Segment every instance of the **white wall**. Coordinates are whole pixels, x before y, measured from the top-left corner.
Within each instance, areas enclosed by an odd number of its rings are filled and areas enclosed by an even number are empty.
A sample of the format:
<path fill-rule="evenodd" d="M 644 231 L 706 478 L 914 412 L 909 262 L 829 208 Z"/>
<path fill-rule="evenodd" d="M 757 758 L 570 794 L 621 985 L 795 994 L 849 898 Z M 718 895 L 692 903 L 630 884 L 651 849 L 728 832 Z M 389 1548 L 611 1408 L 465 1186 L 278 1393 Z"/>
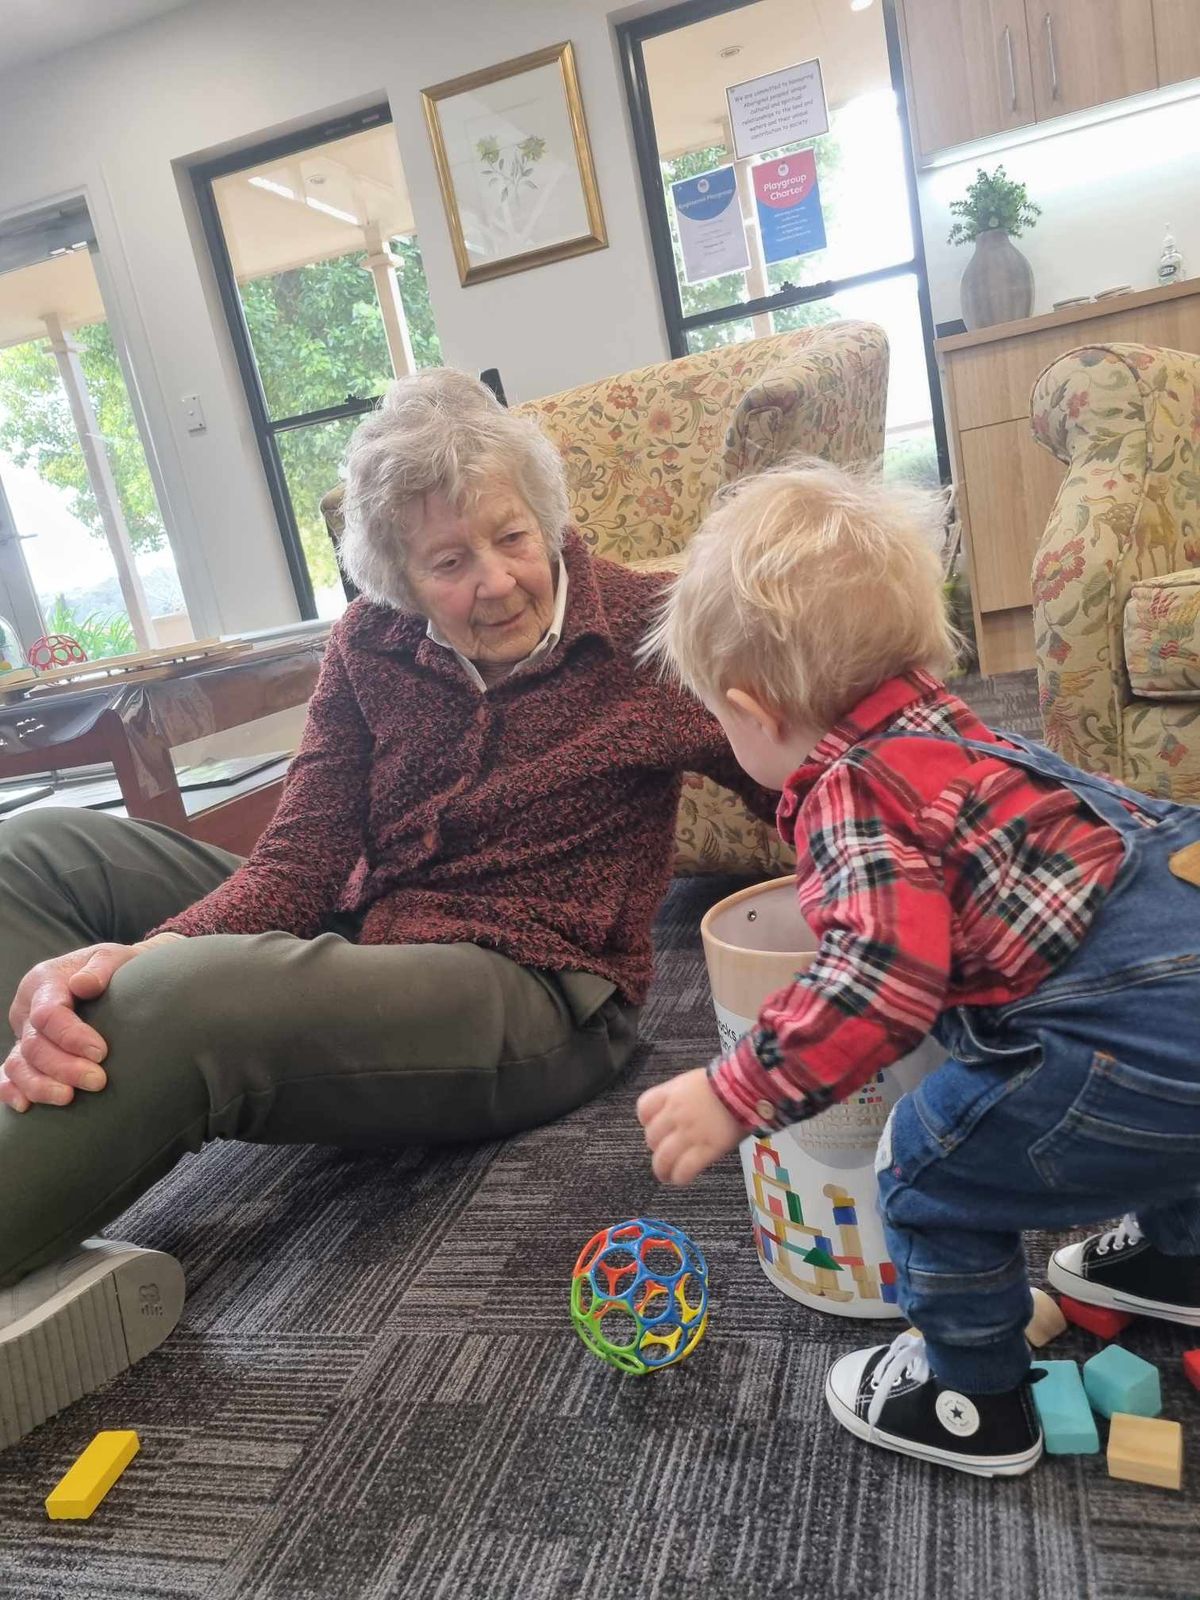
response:
<path fill-rule="evenodd" d="M 391 105 L 445 359 L 470 370 L 498 366 L 511 400 L 529 398 L 662 358 L 667 352 L 617 58 L 607 16 L 609 0 L 302 0 L 200 0 L 183 11 L 0 78 L 0 217 L 71 193 L 86 192 L 96 222 L 110 308 L 131 352 L 184 587 L 199 633 L 276 625 L 297 613 L 238 378 L 186 188 L 172 164 L 385 97 Z M 569 37 L 574 43 L 611 248 L 464 290 L 458 282 L 419 98 L 421 87 Z M 179 398 L 198 392 L 209 424 L 203 435 L 186 434 Z"/>
<path fill-rule="evenodd" d="M 1192 97 L 921 173 L 918 184 L 935 322 L 960 317 L 959 284 L 972 248 L 945 243 L 952 222 L 949 202 L 962 196 L 980 166 L 989 172 L 1002 163 L 1010 177 L 1025 182 L 1031 198 L 1044 208 L 1037 225 L 1016 242 L 1033 266 L 1035 281 L 1034 314 L 1049 311 L 1054 301 L 1128 283 L 1136 290 L 1153 287 L 1165 229 L 1169 222 L 1184 257 L 1184 274 L 1200 278 L 1200 98 Z"/>

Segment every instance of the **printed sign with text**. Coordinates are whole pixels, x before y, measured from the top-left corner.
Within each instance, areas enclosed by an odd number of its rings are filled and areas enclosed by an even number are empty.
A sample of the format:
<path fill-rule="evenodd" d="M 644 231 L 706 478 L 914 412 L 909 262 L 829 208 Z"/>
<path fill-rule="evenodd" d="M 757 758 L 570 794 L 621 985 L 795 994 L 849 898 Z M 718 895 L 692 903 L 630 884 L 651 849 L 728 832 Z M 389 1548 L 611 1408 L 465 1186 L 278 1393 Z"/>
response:
<path fill-rule="evenodd" d="M 726 88 L 735 157 L 744 159 L 824 134 L 830 127 L 819 58 L 791 66 Z"/>
<path fill-rule="evenodd" d="M 692 178 L 676 181 L 671 185 L 684 264 L 685 281 L 694 284 L 726 273 L 745 269 L 750 262 L 734 167 L 726 166 Z"/>

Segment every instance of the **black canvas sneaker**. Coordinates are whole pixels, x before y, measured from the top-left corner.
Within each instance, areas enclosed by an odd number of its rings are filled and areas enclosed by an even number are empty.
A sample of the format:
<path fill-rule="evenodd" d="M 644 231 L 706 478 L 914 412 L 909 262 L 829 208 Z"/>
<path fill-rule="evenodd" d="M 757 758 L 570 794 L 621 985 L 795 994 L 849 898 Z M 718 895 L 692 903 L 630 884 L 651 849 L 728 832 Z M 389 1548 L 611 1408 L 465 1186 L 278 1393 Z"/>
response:
<path fill-rule="evenodd" d="M 160 1345 L 175 1327 L 184 1303 L 184 1274 L 179 1262 L 169 1255 L 116 1241 L 97 1239 L 0 1292 L 0 1450 L 8 1447 L 62 1408 L 105 1383 Z"/>
<path fill-rule="evenodd" d="M 1169 1256 L 1159 1251 L 1141 1233 L 1135 1218 L 1129 1215 L 1113 1229 L 1055 1251 L 1046 1271 L 1050 1284 L 1060 1292 L 1083 1302 L 1200 1328 L 1200 1256 Z"/>
<path fill-rule="evenodd" d="M 930 1371 L 923 1338 L 910 1331 L 900 1335 L 891 1345 L 857 1351 L 837 1360 L 826 1375 L 826 1399 L 837 1420 L 856 1436 L 887 1449 L 981 1476 L 1015 1476 L 1028 1472 L 1043 1454 L 1043 1438 L 1026 1379 L 1016 1388 L 1000 1394 L 966 1394 L 943 1386 Z"/>

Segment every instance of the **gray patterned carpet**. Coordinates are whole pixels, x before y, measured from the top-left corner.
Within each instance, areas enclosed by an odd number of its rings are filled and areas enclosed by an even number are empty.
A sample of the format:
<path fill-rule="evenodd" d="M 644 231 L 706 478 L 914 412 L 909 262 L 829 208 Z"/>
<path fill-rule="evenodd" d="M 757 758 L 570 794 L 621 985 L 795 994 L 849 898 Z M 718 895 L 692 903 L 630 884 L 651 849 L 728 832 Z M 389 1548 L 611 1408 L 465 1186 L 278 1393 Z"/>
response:
<path fill-rule="evenodd" d="M 708 880 L 675 884 L 659 922 L 659 978 L 645 1016 L 645 1048 L 626 1084 L 571 1119 L 501 1145 L 361 1157 L 320 1150 L 215 1146 L 180 1167 L 113 1230 L 182 1257 L 191 1289 L 181 1328 L 158 1353 L 0 1458 L 0 1596 L 138 1600 L 326 1600 L 541 1600 L 585 1594 L 592 1600 L 783 1600 L 1195 1600 L 1200 1593 L 1200 1459 L 1192 1441 L 1183 1496 L 1109 1480 L 1102 1458 L 1049 1460 L 1027 1478 L 996 1486 L 866 1449 L 834 1425 L 819 1392 L 828 1361 L 865 1340 L 861 1327 L 801 1309 L 772 1289 L 755 1263 L 740 1175 L 732 1161 L 683 1192 L 663 1193 L 652 1182 L 631 1107 L 645 1084 L 705 1059 L 717 1041 L 695 929 L 702 910 L 732 885 Z M 692 1234 L 708 1254 L 714 1287 L 711 1334 L 686 1366 L 643 1380 L 622 1378 L 588 1356 L 566 1319 L 566 1282 L 579 1247 L 600 1224 L 640 1212 L 663 1215 Z M 49 1524 L 40 1501 L 97 1429 L 137 1428 L 143 1450 L 91 1524 Z M 1145 1323 L 1124 1340 L 1162 1368 L 1167 1411 L 1198 1432 L 1200 1401 L 1179 1373 L 1184 1334 Z M 1025 687 L 978 683 L 969 692 L 981 711 L 1033 732 Z M 1053 1354 L 1084 1357 L 1097 1346 L 1085 1334 L 1062 1339 Z"/>

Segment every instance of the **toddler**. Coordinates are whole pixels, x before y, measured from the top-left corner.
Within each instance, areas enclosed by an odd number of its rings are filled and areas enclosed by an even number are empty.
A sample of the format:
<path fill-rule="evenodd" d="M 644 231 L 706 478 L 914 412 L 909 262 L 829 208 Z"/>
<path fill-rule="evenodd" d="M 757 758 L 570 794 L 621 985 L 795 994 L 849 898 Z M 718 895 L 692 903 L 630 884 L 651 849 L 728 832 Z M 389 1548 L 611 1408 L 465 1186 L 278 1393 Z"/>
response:
<path fill-rule="evenodd" d="M 745 1138 L 818 1115 L 934 1033 L 950 1058 L 894 1107 L 876 1157 L 881 1209 L 902 1309 L 920 1333 L 840 1358 L 826 1376 L 826 1401 L 852 1433 L 887 1448 L 986 1476 L 1025 1473 L 1042 1455 L 1024 1332 L 1031 1310 L 1021 1230 L 1071 1227 L 1128 1212 L 1122 1224 L 1055 1252 L 1049 1282 L 1079 1300 L 1200 1327 L 1200 812 L 1082 773 L 1037 744 L 987 728 L 940 680 L 953 652 L 936 553 L 944 500 L 812 462 L 747 481 L 705 521 L 645 651 L 677 674 L 718 717 L 743 768 L 760 783 L 782 790 L 777 825 L 798 853 L 798 904 L 820 943 L 813 965 L 764 1003 L 756 1027 L 724 1058 L 644 1092 L 637 1106 L 658 1179 L 683 1185 Z"/>

